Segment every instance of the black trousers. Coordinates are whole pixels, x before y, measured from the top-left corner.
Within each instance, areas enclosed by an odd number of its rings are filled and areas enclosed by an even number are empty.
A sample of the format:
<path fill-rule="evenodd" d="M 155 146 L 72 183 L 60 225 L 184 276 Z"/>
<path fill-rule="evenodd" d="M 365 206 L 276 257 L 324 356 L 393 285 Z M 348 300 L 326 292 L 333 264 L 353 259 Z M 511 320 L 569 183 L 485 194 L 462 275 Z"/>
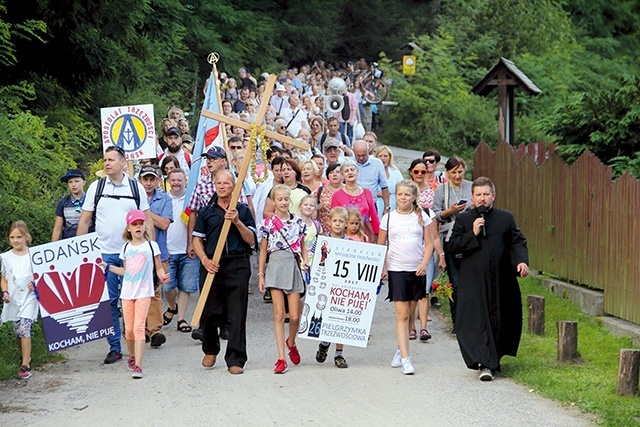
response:
<path fill-rule="evenodd" d="M 248 300 L 248 284 L 251 273 L 249 260 L 248 256 L 239 258 L 221 259 L 219 271 L 215 275 L 203 312 L 200 323 L 204 335 L 202 349 L 205 354 L 220 354 L 220 340 L 218 332 L 218 328 L 228 323 L 229 331 L 229 337 L 225 354 L 225 360 L 228 367 L 235 366 L 244 367 L 247 360 L 246 345 L 246 324 Z M 201 276 L 209 274 L 201 265 Z"/>

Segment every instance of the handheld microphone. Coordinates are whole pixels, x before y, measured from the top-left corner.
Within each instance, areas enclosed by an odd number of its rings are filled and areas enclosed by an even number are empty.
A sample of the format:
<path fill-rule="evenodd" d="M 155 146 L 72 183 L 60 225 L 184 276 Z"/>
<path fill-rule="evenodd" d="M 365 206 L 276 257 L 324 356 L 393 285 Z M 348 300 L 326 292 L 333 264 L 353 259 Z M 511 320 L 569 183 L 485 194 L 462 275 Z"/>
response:
<path fill-rule="evenodd" d="M 487 211 L 487 210 L 486 206 L 482 205 L 477 208 L 478 215 L 479 214 L 482 219 L 485 219 L 485 215 Z M 482 236 L 485 237 L 487 236 L 486 232 L 486 228 L 484 225 L 482 228 Z"/>

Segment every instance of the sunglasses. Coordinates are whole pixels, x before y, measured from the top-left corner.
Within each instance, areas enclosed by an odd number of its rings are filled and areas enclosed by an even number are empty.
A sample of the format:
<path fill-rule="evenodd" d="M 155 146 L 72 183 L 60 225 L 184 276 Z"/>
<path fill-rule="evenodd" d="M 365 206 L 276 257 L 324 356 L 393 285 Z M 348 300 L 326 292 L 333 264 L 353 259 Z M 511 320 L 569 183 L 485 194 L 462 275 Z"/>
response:
<path fill-rule="evenodd" d="M 116 151 L 117 152 L 123 157 L 125 157 L 125 153 L 124 149 L 119 146 L 115 145 L 110 145 L 112 146 L 107 147 L 105 151 L 106 152 Z"/>
<path fill-rule="evenodd" d="M 436 162 L 436 160 L 434 159 L 424 159 L 425 162 L 431 164 L 435 164 Z"/>
<path fill-rule="evenodd" d="M 417 175 L 424 175 L 428 172 L 425 170 L 412 170 L 411 172 Z"/>
<path fill-rule="evenodd" d="M 244 147 L 240 146 L 230 146 L 229 148 L 232 150 L 242 149 Z"/>

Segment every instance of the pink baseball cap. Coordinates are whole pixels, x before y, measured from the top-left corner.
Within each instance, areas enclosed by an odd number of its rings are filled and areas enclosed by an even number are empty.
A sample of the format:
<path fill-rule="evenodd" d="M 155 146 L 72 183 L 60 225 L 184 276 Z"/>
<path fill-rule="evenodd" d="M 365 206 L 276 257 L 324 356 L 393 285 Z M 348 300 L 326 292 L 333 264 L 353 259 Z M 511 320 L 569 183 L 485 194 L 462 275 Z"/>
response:
<path fill-rule="evenodd" d="M 127 224 L 131 224 L 139 220 L 145 221 L 146 217 L 144 213 L 141 210 L 135 209 L 127 213 L 126 220 Z"/>

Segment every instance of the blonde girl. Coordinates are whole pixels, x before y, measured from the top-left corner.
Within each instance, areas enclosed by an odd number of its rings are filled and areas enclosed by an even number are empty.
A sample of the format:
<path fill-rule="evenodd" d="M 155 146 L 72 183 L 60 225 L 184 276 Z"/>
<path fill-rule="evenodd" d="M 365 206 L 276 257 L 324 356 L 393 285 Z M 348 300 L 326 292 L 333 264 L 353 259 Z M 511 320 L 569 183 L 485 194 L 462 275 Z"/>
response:
<path fill-rule="evenodd" d="M 108 268 L 111 273 L 123 276 L 121 295 L 124 322 L 126 326 L 125 333 L 129 354 L 128 365 L 134 379 L 139 379 L 143 377 L 142 364 L 145 342 L 145 325 L 151 299 L 154 295 L 155 287 L 153 274 L 154 270 L 161 283 L 169 282 L 169 275 L 165 273 L 160 260 L 160 249 L 156 242 L 149 240 L 149 236 L 145 222 L 145 213 L 136 209 L 129 212 L 126 217 L 127 225 L 123 233 L 123 237 L 126 241 L 120 253 L 120 258 L 124 263 L 123 267 L 102 263 L 103 268 Z"/>
<path fill-rule="evenodd" d="M 304 284 L 300 264 L 307 264 L 307 253 L 304 239 L 307 227 L 303 219 L 290 213 L 289 209 L 291 204 L 291 189 L 283 184 L 274 186 L 269 196 L 275 208 L 275 213 L 261 222 L 258 229 L 262 237 L 258 268 L 258 285 L 260 292 L 265 292 L 267 287 L 271 292 L 274 314 L 274 325 L 278 356 L 274 369 L 275 374 L 284 374 L 288 367 L 285 357 L 285 343 L 289 352 L 289 358 L 294 365 L 299 365 L 301 358 L 295 342 L 299 326 L 301 310 L 300 296 L 304 291 Z M 286 341 L 284 328 L 285 318 L 285 297 L 289 308 L 289 335 Z"/>
<path fill-rule="evenodd" d="M 326 234 L 330 237 L 341 239 L 348 239 L 346 233 L 348 218 L 348 210 L 340 205 L 331 209 L 329 216 L 330 232 Z M 343 355 L 344 344 L 336 343 L 336 348 L 334 358 L 334 365 L 339 368 L 343 369 L 348 368 L 348 364 Z M 316 361 L 319 363 L 324 363 L 327 357 L 331 342 L 321 342 L 316 353 Z M 328 254 L 327 248 L 323 246 L 321 249 L 321 255 L 322 257 L 320 265 L 323 265 L 324 260 Z"/>
<path fill-rule="evenodd" d="M 307 275 L 305 279 L 307 283 L 309 282 L 308 271 L 312 263 L 315 250 L 315 243 L 318 235 L 322 232 L 322 228 L 319 222 L 315 219 L 317 215 L 317 210 L 318 204 L 315 196 L 311 195 L 307 195 L 300 201 L 299 209 L 301 213 L 301 217 L 305 223 L 306 227 L 304 242 L 307 249 L 307 261 L 305 275 Z"/>
<path fill-rule="evenodd" d="M 408 180 L 404 180 L 397 183 L 396 188 L 396 209 L 382 217 L 378 244 L 388 245 L 387 254 L 383 271 L 383 278 L 388 277 L 389 283 L 389 290 L 388 299 L 393 302 L 396 314 L 396 331 L 398 347 L 391 364 L 392 367 L 402 367 L 402 374 L 409 375 L 415 372 L 409 354 L 409 315 L 415 308 L 418 301 L 426 297 L 425 280 L 426 270 L 433 251 L 432 238 L 429 227 L 431 220 L 418 204 L 419 190 L 416 184 Z"/>
<path fill-rule="evenodd" d="M 349 240 L 361 242 L 368 242 L 368 238 L 364 232 L 362 225 L 362 216 L 360 212 L 357 208 L 347 208 L 348 215 L 348 219 L 347 224 L 346 234 Z"/>
<path fill-rule="evenodd" d="M 19 378 L 26 379 L 31 376 L 30 357 L 32 345 L 30 336 L 32 322 L 37 319 L 38 311 L 38 305 L 35 293 L 35 287 L 28 249 L 32 239 L 25 221 L 11 222 L 7 236 L 12 249 L 2 254 L 0 259 L 2 263 L 0 284 L 4 304 L 1 317 L 1 323 L 9 321 L 14 322 L 14 331 L 21 350 L 21 366 L 18 374 Z"/>

